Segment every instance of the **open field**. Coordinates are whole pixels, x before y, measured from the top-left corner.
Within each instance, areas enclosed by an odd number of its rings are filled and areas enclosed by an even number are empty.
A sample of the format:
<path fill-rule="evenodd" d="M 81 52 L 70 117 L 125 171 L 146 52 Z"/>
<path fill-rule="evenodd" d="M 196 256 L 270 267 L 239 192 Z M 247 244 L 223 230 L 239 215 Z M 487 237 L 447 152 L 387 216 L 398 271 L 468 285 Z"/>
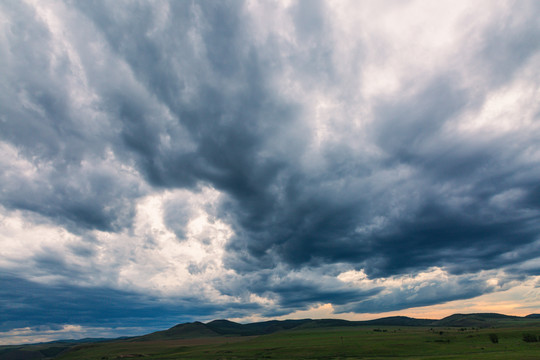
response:
<path fill-rule="evenodd" d="M 383 327 L 376 328 L 368 327 L 291 330 L 254 337 L 229 337 L 197 339 L 105 343 L 78 346 L 58 359 L 64 360 L 73 359 L 95 359 L 99 360 L 129 358 L 174 359 L 388 359 L 392 358 L 425 359 L 540 359 L 540 342 L 529 343 L 522 341 L 523 333 L 540 334 L 540 327 L 517 327 L 490 329 L 395 327 Z M 493 344 L 488 336 L 493 333 L 497 334 L 499 342 Z"/>
<path fill-rule="evenodd" d="M 392 317 L 366 321 L 350 321 L 331 319 L 316 320 L 306 319 L 301 320 L 269 321 L 246 324 L 240 324 L 225 320 L 217 320 L 206 323 L 196 322 L 180 324 L 167 329 L 142 336 L 105 341 L 101 339 L 69 340 L 43 344 L 12 346 L 0 346 L 0 360 L 11 360 L 56 359 L 61 360 L 170 359 L 387 359 L 540 359 L 540 316 L 534 314 L 524 317 L 488 313 L 484 314 L 455 314 L 440 320 L 418 319 L 403 317 Z M 524 340 L 524 334 L 528 334 L 527 341 Z"/>

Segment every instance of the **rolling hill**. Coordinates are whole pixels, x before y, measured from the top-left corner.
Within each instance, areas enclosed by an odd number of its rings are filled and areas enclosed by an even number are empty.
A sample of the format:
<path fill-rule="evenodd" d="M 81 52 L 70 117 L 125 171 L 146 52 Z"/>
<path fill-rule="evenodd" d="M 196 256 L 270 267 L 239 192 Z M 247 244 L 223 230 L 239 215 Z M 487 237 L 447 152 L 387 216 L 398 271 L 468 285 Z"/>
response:
<path fill-rule="evenodd" d="M 223 319 L 211 321 L 207 323 L 197 322 L 179 324 L 169 329 L 130 339 L 130 341 L 142 341 L 176 339 L 186 339 L 223 336 L 253 336 L 270 334 L 285 330 L 298 329 L 308 329 L 338 327 L 373 326 L 393 326 L 464 327 L 487 328 L 497 326 L 503 326 L 510 321 L 511 324 L 524 319 L 531 320 L 540 319 L 540 315 L 532 314 L 525 317 L 512 316 L 493 313 L 474 313 L 472 314 L 455 314 L 439 320 L 429 319 L 419 319 L 402 316 L 388 317 L 364 321 L 350 321 L 338 319 L 321 319 L 279 320 L 242 324 Z"/>
<path fill-rule="evenodd" d="M 475 314 L 455 314 L 439 320 L 427 319 L 417 319 L 403 316 L 389 317 L 364 321 L 351 321 L 336 319 L 275 320 L 242 324 L 223 319 L 211 321 L 207 323 L 195 322 L 178 324 L 166 330 L 160 331 L 137 337 L 110 339 L 87 339 L 25 345 L 0 346 L 0 359 L 14 360 L 53 359 L 69 352 L 68 358 L 73 357 L 72 352 L 84 349 L 106 349 L 111 346 L 142 348 L 159 346 L 154 344 L 172 344 L 176 347 L 181 344 L 210 343 L 226 343 L 246 340 L 254 337 L 280 333 L 289 330 L 294 330 L 299 333 L 329 329 L 330 332 L 340 329 L 366 328 L 391 326 L 393 328 L 399 327 L 424 331 L 423 328 L 455 328 L 484 329 L 489 332 L 491 328 L 540 328 L 540 314 L 531 314 L 525 317 L 511 316 L 493 313 L 477 313 Z"/>

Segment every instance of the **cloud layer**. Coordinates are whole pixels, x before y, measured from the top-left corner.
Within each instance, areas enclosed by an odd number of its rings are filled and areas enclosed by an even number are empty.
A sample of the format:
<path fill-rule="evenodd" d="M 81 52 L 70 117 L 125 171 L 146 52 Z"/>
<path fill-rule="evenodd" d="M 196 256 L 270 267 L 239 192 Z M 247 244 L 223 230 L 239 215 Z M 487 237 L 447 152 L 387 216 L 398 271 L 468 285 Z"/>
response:
<path fill-rule="evenodd" d="M 540 6 L 535 1 L 470 3 L 438 2 L 377 3 L 296 1 L 292 2 L 182 2 L 29 1 L 0 3 L 0 226 L 3 320 L 1 331 L 46 326 L 153 326 L 190 319 L 284 315 L 331 303 L 337 313 L 374 313 L 437 304 L 511 289 L 540 275 L 540 102 Z M 12 302 L 22 305 L 13 313 Z"/>

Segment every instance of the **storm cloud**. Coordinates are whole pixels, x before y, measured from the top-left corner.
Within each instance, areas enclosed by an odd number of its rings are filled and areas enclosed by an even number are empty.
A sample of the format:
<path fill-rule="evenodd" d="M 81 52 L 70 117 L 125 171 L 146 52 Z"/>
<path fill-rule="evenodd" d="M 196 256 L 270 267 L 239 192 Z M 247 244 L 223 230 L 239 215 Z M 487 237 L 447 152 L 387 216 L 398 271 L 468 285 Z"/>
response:
<path fill-rule="evenodd" d="M 311 1 L 277 2 L 155 2 L 57 1 L 48 3 L 8 1 L 0 4 L 0 225 L 0 280 L 11 290 L 0 293 L 4 315 L 13 301 L 22 304 L 15 316 L 2 317 L 1 330 L 67 324 L 120 326 L 122 322 L 149 328 L 182 320 L 281 316 L 330 303 L 338 313 L 377 313 L 432 305 L 504 291 L 540 276 L 540 117 L 540 7 L 537 2 L 451 2 L 372 3 Z M 53 304 L 71 304 L 43 314 Z M 156 317 L 170 317 L 170 321 L 151 321 Z"/>

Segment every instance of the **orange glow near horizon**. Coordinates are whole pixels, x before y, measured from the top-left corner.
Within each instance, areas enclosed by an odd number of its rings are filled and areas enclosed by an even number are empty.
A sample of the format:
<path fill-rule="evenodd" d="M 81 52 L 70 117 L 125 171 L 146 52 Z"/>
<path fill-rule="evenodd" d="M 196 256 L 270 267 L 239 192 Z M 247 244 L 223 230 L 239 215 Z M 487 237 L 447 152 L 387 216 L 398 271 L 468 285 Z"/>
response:
<path fill-rule="evenodd" d="M 290 314 L 273 318 L 278 320 L 310 318 L 314 319 L 331 318 L 355 321 L 369 320 L 393 316 L 405 316 L 414 318 L 439 319 L 458 313 L 496 313 L 515 316 L 524 316 L 535 313 L 540 313 L 540 275 L 522 284 L 507 290 L 483 295 L 471 299 L 457 300 L 441 304 L 377 313 L 336 313 L 333 305 L 329 303 L 316 306 L 306 310 L 300 310 Z M 251 317 L 235 318 L 230 320 L 244 323 L 269 320 L 270 319 L 258 316 L 249 316 Z"/>

